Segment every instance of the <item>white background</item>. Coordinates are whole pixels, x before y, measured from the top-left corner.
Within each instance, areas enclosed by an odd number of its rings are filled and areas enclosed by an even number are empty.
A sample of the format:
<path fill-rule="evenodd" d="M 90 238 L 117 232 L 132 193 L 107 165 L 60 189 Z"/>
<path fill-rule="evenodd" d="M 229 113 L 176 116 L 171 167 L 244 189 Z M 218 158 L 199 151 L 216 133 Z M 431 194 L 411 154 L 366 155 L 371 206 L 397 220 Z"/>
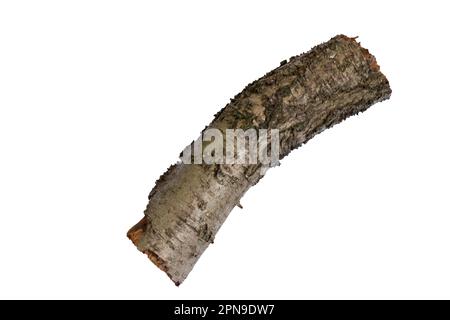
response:
<path fill-rule="evenodd" d="M 307 298 L 450 298 L 449 117 L 449 26 L 447 1 L 307 1 L 222 1 L 18 1 L 0 1 L 0 298 Z M 376 56 L 393 89 L 392 98 L 323 133 L 285 159 L 242 199 L 244 211 L 236 208 L 184 284 L 178 288 L 125 238 L 127 230 L 140 219 L 154 181 L 176 160 L 179 153 L 212 119 L 213 115 L 248 83 L 277 66 L 280 61 L 302 52 L 340 33 L 355 37 Z"/>

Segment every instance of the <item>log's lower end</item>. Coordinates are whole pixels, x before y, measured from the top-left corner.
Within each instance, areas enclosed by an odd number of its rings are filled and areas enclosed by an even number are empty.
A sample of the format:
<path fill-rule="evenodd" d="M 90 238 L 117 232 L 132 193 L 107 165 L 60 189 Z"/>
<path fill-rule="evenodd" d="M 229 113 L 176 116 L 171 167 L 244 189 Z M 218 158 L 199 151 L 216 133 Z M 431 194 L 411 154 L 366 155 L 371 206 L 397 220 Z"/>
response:
<path fill-rule="evenodd" d="M 139 245 L 147 229 L 148 225 L 148 219 L 145 215 L 142 219 L 127 232 L 127 236 L 139 250 L 140 245 Z M 168 272 L 168 268 L 165 261 L 161 258 L 154 252 L 151 250 L 147 249 L 142 252 L 147 255 L 150 261 L 154 263 L 158 268 L 166 273 L 170 279 L 174 282 L 177 287 L 182 283 L 179 281 L 174 279 Z"/>

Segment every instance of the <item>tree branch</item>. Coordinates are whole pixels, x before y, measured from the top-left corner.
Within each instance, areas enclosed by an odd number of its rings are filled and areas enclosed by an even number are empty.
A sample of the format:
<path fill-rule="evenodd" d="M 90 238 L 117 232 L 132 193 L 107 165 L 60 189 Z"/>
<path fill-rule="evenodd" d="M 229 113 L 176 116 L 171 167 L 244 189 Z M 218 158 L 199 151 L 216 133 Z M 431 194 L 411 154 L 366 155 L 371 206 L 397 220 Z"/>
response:
<path fill-rule="evenodd" d="M 350 116 L 366 110 L 373 104 L 389 98 L 391 93 L 388 81 L 380 71 L 375 58 L 354 39 L 339 35 L 303 54 L 282 62 L 280 66 L 259 79 L 250 84 L 218 113 L 213 121 L 207 128 L 216 128 L 222 131 L 235 128 L 279 129 L 280 157 L 282 158 L 317 134 Z M 205 249 L 212 243 L 217 232 L 233 208 L 239 205 L 240 200 L 247 190 L 261 179 L 263 164 L 187 164 L 180 162 L 170 167 L 157 182 L 150 194 L 144 218 L 128 232 L 128 236 L 140 251 L 144 253 L 178 285 L 185 279 Z"/>

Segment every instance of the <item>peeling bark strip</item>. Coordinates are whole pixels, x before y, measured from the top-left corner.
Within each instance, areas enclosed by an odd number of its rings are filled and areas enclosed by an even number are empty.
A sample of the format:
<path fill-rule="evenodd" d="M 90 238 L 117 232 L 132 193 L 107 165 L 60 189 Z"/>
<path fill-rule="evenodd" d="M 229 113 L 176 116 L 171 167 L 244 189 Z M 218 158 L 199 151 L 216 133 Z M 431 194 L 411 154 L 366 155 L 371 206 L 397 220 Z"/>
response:
<path fill-rule="evenodd" d="M 280 149 L 280 158 L 282 158 L 317 134 L 350 116 L 366 110 L 373 104 L 389 98 L 391 93 L 388 81 L 380 71 L 375 58 L 353 38 L 339 35 L 303 54 L 282 62 L 280 66 L 259 79 L 250 84 L 219 112 L 208 128 L 216 128 L 222 131 L 236 128 L 279 129 Z M 235 206 L 240 206 L 239 201 L 246 191 L 261 179 L 262 163 L 250 165 L 202 164 L 189 165 L 180 162 L 171 166 L 165 174 L 160 177 L 150 194 L 144 218 L 128 232 L 128 236 L 138 249 L 144 253 L 178 285 L 185 279 L 203 252 L 213 241 L 216 234 L 228 215 Z"/>

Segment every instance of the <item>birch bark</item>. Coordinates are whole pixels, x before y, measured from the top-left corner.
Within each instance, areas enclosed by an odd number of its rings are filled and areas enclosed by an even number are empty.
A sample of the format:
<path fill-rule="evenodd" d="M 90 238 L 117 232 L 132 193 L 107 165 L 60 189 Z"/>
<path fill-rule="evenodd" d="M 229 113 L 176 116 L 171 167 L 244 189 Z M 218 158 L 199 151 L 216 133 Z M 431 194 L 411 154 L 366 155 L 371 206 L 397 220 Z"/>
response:
<path fill-rule="evenodd" d="M 248 129 L 279 129 L 280 149 L 280 158 L 284 157 L 317 134 L 350 116 L 366 110 L 375 103 L 390 98 L 391 90 L 387 79 L 380 71 L 376 59 L 353 38 L 339 35 L 303 54 L 282 62 L 277 68 L 250 84 L 219 112 L 207 128 L 216 128 L 222 131 L 235 128 Z M 233 208 L 239 205 L 240 198 L 262 178 L 263 164 L 259 163 L 251 165 L 203 164 L 184 164 L 180 162 L 169 168 L 165 174 L 160 177 L 150 194 L 144 218 L 128 231 L 128 236 L 140 251 L 144 253 L 178 285 L 186 278 L 203 252 L 214 240 L 216 234 Z"/>

